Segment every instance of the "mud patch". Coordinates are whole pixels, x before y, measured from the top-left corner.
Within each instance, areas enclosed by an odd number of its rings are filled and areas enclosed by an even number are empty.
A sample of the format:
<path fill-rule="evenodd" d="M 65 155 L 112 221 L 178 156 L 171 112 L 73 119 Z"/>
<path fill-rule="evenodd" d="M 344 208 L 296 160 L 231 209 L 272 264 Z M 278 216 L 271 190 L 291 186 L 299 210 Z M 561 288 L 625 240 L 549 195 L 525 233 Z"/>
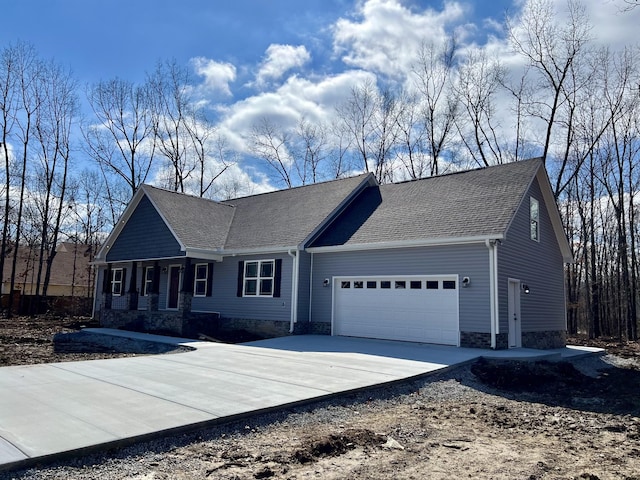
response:
<path fill-rule="evenodd" d="M 377 447 L 383 445 L 388 440 L 384 435 L 380 435 L 366 429 L 351 429 L 339 434 L 331 434 L 312 441 L 310 445 L 296 450 L 292 456 L 294 461 L 301 464 L 305 464 L 310 463 L 320 458 L 333 457 L 342 455 L 348 451 L 360 447 Z"/>

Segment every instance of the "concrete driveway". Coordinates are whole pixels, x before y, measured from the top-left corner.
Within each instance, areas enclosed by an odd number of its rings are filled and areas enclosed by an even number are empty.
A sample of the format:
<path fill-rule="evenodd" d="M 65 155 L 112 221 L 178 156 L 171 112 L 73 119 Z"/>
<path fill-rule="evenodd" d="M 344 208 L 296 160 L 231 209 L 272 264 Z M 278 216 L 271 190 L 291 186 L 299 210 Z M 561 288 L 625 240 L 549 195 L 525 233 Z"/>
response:
<path fill-rule="evenodd" d="M 197 428 L 273 409 L 422 375 L 483 356 L 543 356 L 583 354 L 584 350 L 564 349 L 552 352 L 520 349 L 500 352 L 398 342 L 323 336 L 294 336 L 240 345 L 197 342 L 101 329 L 88 329 L 96 332 L 193 346 L 197 350 L 186 353 L 0 368 L 0 470 L 30 464 L 40 459 L 129 443 L 139 439 L 184 429 Z"/>

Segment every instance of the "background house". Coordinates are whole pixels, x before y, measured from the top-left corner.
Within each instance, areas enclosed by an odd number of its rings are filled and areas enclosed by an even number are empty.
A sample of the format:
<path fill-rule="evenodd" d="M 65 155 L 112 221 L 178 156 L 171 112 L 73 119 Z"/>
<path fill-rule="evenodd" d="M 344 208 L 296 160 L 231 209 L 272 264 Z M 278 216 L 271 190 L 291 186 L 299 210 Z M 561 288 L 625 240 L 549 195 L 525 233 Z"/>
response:
<path fill-rule="evenodd" d="M 62 312 L 68 312 L 80 314 L 90 314 L 95 282 L 93 268 L 90 263 L 94 252 L 93 246 L 68 242 L 61 242 L 56 248 L 56 254 L 53 260 L 47 294 L 48 299 L 44 299 L 40 308 L 33 310 L 35 313 L 57 308 Z M 16 312 L 29 313 L 32 299 L 36 295 L 36 291 L 39 257 L 39 247 L 32 247 L 20 245 L 18 249 L 14 298 L 14 308 Z M 5 262 L 2 274 L 2 284 L 3 306 L 6 306 L 11 283 L 12 259 L 13 254 L 11 251 Z M 44 280 L 45 267 L 43 264 L 41 284 Z M 42 293 L 42 284 L 39 291 Z"/>
<path fill-rule="evenodd" d="M 210 334 L 219 329 L 241 328 L 267 335 L 317 333 L 495 348 L 526 346 L 546 348 L 564 345 L 566 326 L 563 268 L 572 258 L 542 161 L 537 159 L 390 185 L 378 185 L 371 174 L 221 202 L 216 202 L 145 186 L 138 191 L 119 223 L 96 256 L 100 267 L 96 313 L 104 325 L 149 330 L 166 330 L 183 335 Z"/>

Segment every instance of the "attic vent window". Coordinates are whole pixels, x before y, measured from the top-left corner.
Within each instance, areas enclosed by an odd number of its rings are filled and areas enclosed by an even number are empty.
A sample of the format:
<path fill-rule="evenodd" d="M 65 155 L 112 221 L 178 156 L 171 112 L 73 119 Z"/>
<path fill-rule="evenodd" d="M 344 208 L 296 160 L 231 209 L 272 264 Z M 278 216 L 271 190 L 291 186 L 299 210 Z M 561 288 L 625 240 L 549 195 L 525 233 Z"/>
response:
<path fill-rule="evenodd" d="M 530 200 L 530 235 L 532 240 L 539 242 L 540 240 L 539 212 L 539 202 L 535 198 L 531 197 Z"/>

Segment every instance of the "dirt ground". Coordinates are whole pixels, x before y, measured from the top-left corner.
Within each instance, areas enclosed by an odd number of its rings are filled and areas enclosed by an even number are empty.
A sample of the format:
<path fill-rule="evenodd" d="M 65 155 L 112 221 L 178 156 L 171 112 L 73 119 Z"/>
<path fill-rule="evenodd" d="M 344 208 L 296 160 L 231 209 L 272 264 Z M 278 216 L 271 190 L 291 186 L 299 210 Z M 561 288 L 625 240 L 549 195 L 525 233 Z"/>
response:
<path fill-rule="evenodd" d="M 173 436 L 21 471 L 0 473 L 0 478 L 65 479 L 281 479 L 433 479 L 476 478 L 509 479 L 640 479 L 640 347 L 638 343 L 612 344 L 608 355 L 583 359 L 572 363 L 481 361 L 422 379 L 343 396 L 332 400 L 263 415 L 193 433 Z M 0 365 L 101 358 L 120 352 L 91 352 L 102 348 L 90 345 L 70 347 L 75 352 L 62 352 L 56 343 L 81 343 L 78 336 L 65 337 L 69 342 L 52 342 L 56 332 L 72 334 L 82 321 L 22 320 L 23 326 L 0 324 Z M 141 352 L 127 351 L 126 355 L 152 353 L 144 345 Z"/>

